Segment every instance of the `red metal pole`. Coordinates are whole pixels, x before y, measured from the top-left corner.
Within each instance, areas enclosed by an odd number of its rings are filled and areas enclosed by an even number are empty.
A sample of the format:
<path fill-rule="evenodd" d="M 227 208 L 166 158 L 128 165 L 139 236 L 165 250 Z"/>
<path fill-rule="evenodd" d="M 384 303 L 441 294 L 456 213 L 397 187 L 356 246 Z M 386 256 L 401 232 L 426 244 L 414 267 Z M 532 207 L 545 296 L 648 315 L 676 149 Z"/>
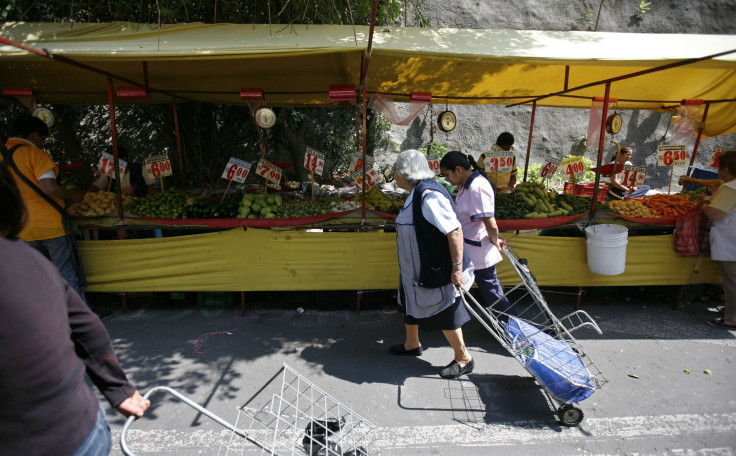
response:
<path fill-rule="evenodd" d="M 595 211 L 599 188 L 601 168 L 605 141 L 606 127 L 606 121 L 608 114 L 608 107 L 610 95 L 611 82 L 607 82 L 605 86 L 605 93 L 603 103 L 599 140 L 599 146 L 597 159 L 595 185 L 590 215 L 589 216 L 589 222 L 593 222 Z"/>
<path fill-rule="evenodd" d="M 116 198 L 118 218 L 118 225 L 121 226 L 125 223 L 124 219 L 121 196 L 120 179 L 118 164 L 118 153 L 117 134 L 115 116 L 115 108 L 114 93 L 112 77 L 108 76 L 107 80 L 108 84 L 108 97 L 110 117 L 111 127 L 111 133 L 114 161 L 114 169 L 116 184 Z M 121 301 L 121 307 L 123 312 L 128 312 L 127 298 L 126 293 L 120 293 Z M 124 239 L 124 229 L 118 228 L 118 236 L 120 240 Z"/>
<path fill-rule="evenodd" d="M 372 43 L 375 25 L 377 6 L 377 0 L 373 0 L 372 4 L 371 19 L 368 45 L 362 71 L 361 89 L 362 95 L 362 148 L 363 168 L 362 173 L 363 177 L 362 188 L 363 196 L 361 216 L 361 227 L 365 227 L 365 178 L 366 174 L 365 165 L 366 149 L 367 127 L 367 74 L 370 61 L 370 55 L 372 48 Z"/>
<path fill-rule="evenodd" d="M 529 164 L 531 145 L 532 143 L 533 131 L 535 120 L 536 105 L 536 101 L 534 101 L 532 107 L 532 111 L 530 125 L 528 141 L 527 151 L 526 155 L 523 182 L 527 181 L 528 168 Z"/>
<path fill-rule="evenodd" d="M 185 169 L 184 168 L 181 145 L 179 124 L 178 123 L 177 107 L 176 100 L 172 97 L 173 109 L 173 115 L 175 130 L 177 149 L 181 170 Z"/>
<path fill-rule="evenodd" d="M 699 144 L 701 139 L 708 113 L 710 104 L 706 102 L 704 112 L 701 121 L 701 126 L 699 127 L 689 165 L 685 175 L 690 176 L 693 168 L 693 164 L 698 150 Z"/>

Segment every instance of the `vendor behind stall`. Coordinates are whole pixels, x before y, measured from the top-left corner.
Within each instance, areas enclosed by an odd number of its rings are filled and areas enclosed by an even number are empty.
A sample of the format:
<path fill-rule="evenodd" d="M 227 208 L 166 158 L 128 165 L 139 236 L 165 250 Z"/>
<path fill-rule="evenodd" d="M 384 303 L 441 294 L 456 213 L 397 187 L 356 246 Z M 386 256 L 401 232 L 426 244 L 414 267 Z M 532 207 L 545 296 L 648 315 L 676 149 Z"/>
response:
<path fill-rule="evenodd" d="M 513 158 L 512 170 L 508 172 L 497 172 L 485 173 L 485 162 L 486 154 L 494 151 L 490 149 L 488 152 L 481 154 L 477 161 L 479 171 L 487 177 L 496 193 L 509 193 L 514 189 L 517 179 L 517 169 L 515 155 Z M 514 136 L 508 132 L 503 132 L 497 137 L 496 146 L 505 151 L 510 151 L 515 141 Z"/>
<path fill-rule="evenodd" d="M 619 175 L 623 173 L 617 171 L 618 165 L 633 165 L 630 160 L 633 155 L 633 149 L 630 147 L 621 147 L 619 151 L 612 156 L 610 162 L 615 164 L 612 174 L 606 180 L 609 186 L 608 195 L 608 199 L 623 199 L 627 197 L 643 197 L 650 189 L 649 185 L 644 185 L 640 188 L 629 186 L 619 180 Z"/>
<path fill-rule="evenodd" d="M 153 193 L 155 186 L 155 178 L 149 176 L 143 170 L 143 165 L 139 163 L 135 163 L 128 162 L 129 155 L 127 149 L 119 145 L 118 150 L 118 159 L 125 160 L 128 164 L 121 179 L 121 192 L 132 194 L 137 197 L 142 197 Z M 111 189 L 114 184 L 112 177 L 102 174 L 87 191 L 94 192 Z M 109 146 L 106 151 L 109 154 L 113 154 L 113 147 Z"/>

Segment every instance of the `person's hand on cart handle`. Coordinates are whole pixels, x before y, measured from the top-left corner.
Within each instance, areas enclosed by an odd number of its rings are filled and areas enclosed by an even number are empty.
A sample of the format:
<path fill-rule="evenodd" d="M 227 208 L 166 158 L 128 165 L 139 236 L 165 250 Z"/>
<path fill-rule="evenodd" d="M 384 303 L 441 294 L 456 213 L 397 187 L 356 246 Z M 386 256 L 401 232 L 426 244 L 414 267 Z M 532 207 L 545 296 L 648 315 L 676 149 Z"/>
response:
<path fill-rule="evenodd" d="M 137 390 L 132 395 L 124 400 L 116 409 L 126 417 L 133 416 L 137 418 L 141 418 L 145 412 L 150 406 L 151 404 L 150 400 L 144 400 Z"/>
<path fill-rule="evenodd" d="M 463 268 L 462 261 L 458 262 L 453 262 L 452 266 L 451 281 L 457 289 L 462 290 L 464 285 Z"/>
<path fill-rule="evenodd" d="M 508 244 L 504 238 L 503 238 L 499 235 L 497 239 L 496 238 L 495 246 L 501 251 L 509 246 L 508 245 Z"/>

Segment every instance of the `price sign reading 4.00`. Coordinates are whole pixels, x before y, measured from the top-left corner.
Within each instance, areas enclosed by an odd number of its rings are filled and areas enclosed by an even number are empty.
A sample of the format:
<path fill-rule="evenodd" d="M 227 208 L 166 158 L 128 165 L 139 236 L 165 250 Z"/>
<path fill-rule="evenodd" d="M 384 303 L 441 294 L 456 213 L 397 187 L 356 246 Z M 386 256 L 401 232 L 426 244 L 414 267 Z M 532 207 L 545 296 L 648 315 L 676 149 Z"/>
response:
<path fill-rule="evenodd" d="M 624 165 L 622 168 L 621 181 L 625 186 L 634 187 L 640 188 L 644 183 L 646 172 L 646 167 L 633 166 L 629 165 Z"/>
<path fill-rule="evenodd" d="M 324 158 L 324 154 L 313 149 L 307 146 L 304 161 L 304 167 L 313 173 L 321 176 L 323 172 L 325 162 Z"/>
<path fill-rule="evenodd" d="M 541 178 L 545 179 L 549 179 L 553 177 L 557 170 L 559 165 L 559 160 L 554 160 L 556 159 L 549 157 L 545 158 L 546 163 L 541 167 L 539 174 Z"/>
<path fill-rule="evenodd" d="M 114 167 L 114 159 L 113 155 L 105 152 L 103 152 L 99 164 L 99 171 L 101 175 L 106 175 L 115 178 Z M 123 160 L 119 159 L 118 161 L 119 165 L 119 175 L 122 177 L 124 173 L 127 166 L 127 162 Z"/>
<path fill-rule="evenodd" d="M 513 168 L 514 159 L 513 152 L 509 151 L 495 151 L 487 152 L 484 162 L 486 173 L 501 172 L 510 172 Z"/>
<path fill-rule="evenodd" d="M 585 173 L 585 166 L 583 161 L 582 156 L 575 156 L 564 160 L 560 163 L 560 167 L 570 180 L 572 180 L 580 174 Z"/>
<path fill-rule="evenodd" d="M 257 175 L 264 177 L 266 180 L 275 184 L 279 184 L 282 177 L 283 171 L 277 166 L 262 158 L 258 163 L 256 171 Z"/>
<path fill-rule="evenodd" d="M 736 149 L 720 147 L 714 147 L 714 151 L 712 156 L 711 159 L 710 167 L 717 168 L 718 168 L 718 160 L 721 155 L 726 152 L 735 151 L 736 151 Z"/>
<path fill-rule="evenodd" d="M 151 177 L 157 179 L 164 176 L 169 176 L 173 175 L 171 164 L 168 155 L 159 155 L 144 159 L 144 163 L 147 174 Z"/>
<path fill-rule="evenodd" d="M 427 157 L 429 168 L 433 171 L 435 175 L 438 175 L 440 171 L 440 164 L 439 166 L 440 161 L 437 155 L 432 155 Z"/>
<path fill-rule="evenodd" d="M 658 148 L 658 166 L 681 166 L 687 164 L 687 158 L 686 145 L 660 145 Z"/>
<path fill-rule="evenodd" d="M 234 180 L 243 184 L 252 166 L 252 164 L 236 158 L 231 157 L 221 177 L 230 180 Z"/>
<path fill-rule="evenodd" d="M 371 169 L 366 171 L 365 176 L 365 185 L 366 191 L 374 186 L 375 186 L 378 174 L 375 169 Z M 350 176 L 355 181 L 359 188 L 362 188 L 363 180 L 362 171 L 354 173 Z"/>

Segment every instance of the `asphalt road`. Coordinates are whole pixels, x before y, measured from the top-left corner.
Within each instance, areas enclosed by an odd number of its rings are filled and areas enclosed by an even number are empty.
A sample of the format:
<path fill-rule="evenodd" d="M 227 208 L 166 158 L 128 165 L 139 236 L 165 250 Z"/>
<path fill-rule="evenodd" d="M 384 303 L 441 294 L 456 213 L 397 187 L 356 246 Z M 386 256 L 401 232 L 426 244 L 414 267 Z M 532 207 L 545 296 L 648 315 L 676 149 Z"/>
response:
<path fill-rule="evenodd" d="M 388 355 L 387 346 L 404 340 L 401 315 L 390 310 L 342 311 L 249 310 L 243 317 L 237 309 L 142 307 L 124 313 L 117 311 L 103 319 L 113 339 L 121 362 L 142 393 L 155 386 L 169 386 L 223 419 L 247 430 L 248 440 L 237 436 L 220 424 L 163 392 L 152 395 L 153 406 L 144 418 L 132 424 L 126 440 L 133 453 L 143 455 L 270 454 L 259 447 L 279 450 L 277 454 L 304 454 L 292 439 L 284 444 L 277 431 L 288 430 L 292 405 L 315 416 L 347 416 L 352 431 L 338 440 L 345 448 L 363 445 L 371 455 L 621 455 L 736 455 L 736 332 L 710 327 L 703 322 L 716 315 L 708 310 L 716 304 L 691 304 L 680 310 L 673 310 L 672 296 L 633 290 L 609 296 L 585 296 L 583 308 L 599 323 L 603 336 L 585 328 L 573 334 L 608 382 L 579 405 L 586 416 L 577 428 L 559 425 L 556 406 L 522 366 L 475 320 L 464 326 L 466 342 L 475 360 L 475 372 L 456 380 L 441 379 L 436 372 L 451 360 L 452 352 L 440 333 L 421 332 L 425 355 L 409 359 Z M 574 309 L 574 296 L 546 294 L 551 309 L 560 317 Z M 117 442 L 124 420 L 107 406 L 114 441 L 113 455 L 123 454 Z M 286 400 L 287 408 L 270 415 L 256 411 L 270 405 L 274 394 Z M 280 388 L 296 383 L 301 394 L 290 397 Z M 292 370 L 269 382 L 285 362 Z M 359 424 L 370 421 L 374 429 Z M 246 412 L 237 412 L 248 401 Z"/>

